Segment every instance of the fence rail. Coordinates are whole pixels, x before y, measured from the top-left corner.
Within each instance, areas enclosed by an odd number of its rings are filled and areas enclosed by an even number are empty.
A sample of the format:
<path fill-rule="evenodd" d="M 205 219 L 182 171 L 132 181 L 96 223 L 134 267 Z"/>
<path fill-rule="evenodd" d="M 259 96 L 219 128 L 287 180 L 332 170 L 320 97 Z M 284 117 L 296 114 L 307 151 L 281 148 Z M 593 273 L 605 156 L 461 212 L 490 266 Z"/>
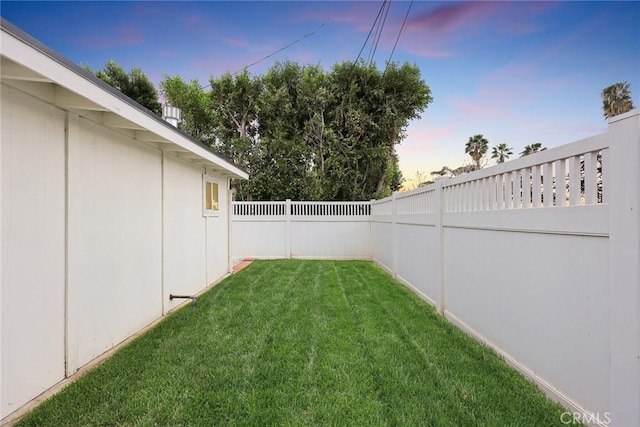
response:
<path fill-rule="evenodd" d="M 258 201 L 260 202 L 233 202 L 232 207 L 232 212 L 234 216 L 281 216 L 285 215 L 287 204 L 283 201 L 264 202 Z"/>
<path fill-rule="evenodd" d="M 371 212 L 371 203 L 367 201 L 365 202 L 335 202 L 313 201 L 281 201 L 264 202 L 260 201 L 237 201 L 233 203 L 233 214 L 235 217 L 248 216 L 281 216 L 285 215 L 298 216 L 363 216 L 368 217 Z"/>

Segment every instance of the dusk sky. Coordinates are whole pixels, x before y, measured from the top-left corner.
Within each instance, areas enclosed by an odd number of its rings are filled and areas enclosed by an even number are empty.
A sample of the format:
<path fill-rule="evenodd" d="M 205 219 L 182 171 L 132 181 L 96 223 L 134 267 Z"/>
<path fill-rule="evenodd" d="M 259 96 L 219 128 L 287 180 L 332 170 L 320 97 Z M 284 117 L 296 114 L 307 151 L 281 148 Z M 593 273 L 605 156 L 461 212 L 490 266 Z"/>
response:
<path fill-rule="evenodd" d="M 640 106 L 640 2 L 450 2 L 414 1 L 391 60 L 417 64 L 434 98 L 419 120 L 411 122 L 405 139 L 397 148 L 404 177 L 410 181 L 419 170 L 427 174 L 446 165 L 453 168 L 471 162 L 463 147 L 471 135 L 482 133 L 493 146 L 504 142 L 513 148 L 515 158 L 525 145 L 538 142 L 549 148 L 607 131 L 607 124 L 602 115 L 601 89 L 616 82 L 629 82 L 635 106 Z M 205 86 L 211 76 L 237 71 L 298 40 L 295 44 L 248 69 L 251 73 L 262 74 L 276 61 L 292 60 L 304 64 L 319 64 L 328 70 L 337 62 L 356 60 L 380 8 L 382 1 L 354 2 L 347 1 L 245 2 L 210 1 L 192 2 L 16 2 L 1 0 L 1 16 L 73 61 L 99 70 L 110 58 L 127 70 L 139 66 L 157 87 L 164 75 L 179 75 L 185 80 L 197 79 Z M 382 70 L 397 38 L 410 3 L 393 0 L 373 59 Z M 371 39 L 360 57 L 369 59 Z"/>

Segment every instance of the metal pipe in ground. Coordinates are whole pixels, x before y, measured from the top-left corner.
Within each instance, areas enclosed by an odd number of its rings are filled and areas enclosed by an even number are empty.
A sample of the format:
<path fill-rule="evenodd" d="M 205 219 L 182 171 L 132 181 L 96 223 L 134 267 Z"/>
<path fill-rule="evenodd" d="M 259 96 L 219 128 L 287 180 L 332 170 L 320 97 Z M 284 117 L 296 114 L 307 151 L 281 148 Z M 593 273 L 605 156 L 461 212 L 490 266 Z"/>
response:
<path fill-rule="evenodd" d="M 192 306 L 195 306 L 196 304 L 197 298 L 196 296 L 182 295 L 178 295 L 170 294 L 169 297 L 170 300 L 177 299 L 191 299 L 192 301 Z"/>

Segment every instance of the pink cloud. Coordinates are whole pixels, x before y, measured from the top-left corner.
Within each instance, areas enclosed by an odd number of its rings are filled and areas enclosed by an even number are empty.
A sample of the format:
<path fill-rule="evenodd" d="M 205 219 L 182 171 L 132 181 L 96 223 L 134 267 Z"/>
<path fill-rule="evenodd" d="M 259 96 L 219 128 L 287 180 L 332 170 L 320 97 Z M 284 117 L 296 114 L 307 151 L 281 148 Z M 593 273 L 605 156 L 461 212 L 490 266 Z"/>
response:
<path fill-rule="evenodd" d="M 81 47 L 86 48 L 108 49 L 138 45 L 143 43 L 145 38 L 139 28 L 133 25 L 126 24 L 115 28 L 110 32 L 93 36 L 84 37 L 79 40 Z"/>
<path fill-rule="evenodd" d="M 485 119 L 500 119 L 506 117 L 508 110 L 513 107 L 511 104 L 496 103 L 497 99 L 493 98 L 488 100 L 482 97 L 471 98 L 459 95 L 454 95 L 448 98 L 449 103 L 457 112 L 459 117 L 473 117 L 474 120 Z"/>
<path fill-rule="evenodd" d="M 249 43 L 245 40 L 236 38 L 223 38 L 224 42 L 229 45 L 236 47 L 244 47 L 248 46 Z"/>
<path fill-rule="evenodd" d="M 402 42 L 402 46 L 408 53 L 422 57 L 429 58 L 447 58 L 456 56 L 457 52 L 449 47 L 443 46 L 443 41 L 441 40 L 434 39 L 425 34 L 415 31 L 406 31 L 403 35 Z"/>
<path fill-rule="evenodd" d="M 321 11 L 313 10 L 306 10 L 290 18 L 297 22 L 305 22 L 309 21 L 314 22 L 327 22 L 327 21 L 335 23 L 362 24 L 368 21 L 370 26 L 371 20 L 367 13 L 363 13 L 361 7 L 349 7 L 345 9 L 333 9 L 330 11 L 325 10 Z"/>
<path fill-rule="evenodd" d="M 183 57 L 183 53 L 178 51 L 175 51 L 164 49 L 156 51 L 157 56 L 165 58 L 179 58 Z"/>
<path fill-rule="evenodd" d="M 429 152 L 433 150 L 433 146 L 426 144 L 421 144 L 423 145 L 415 146 L 405 146 L 401 145 L 397 147 L 397 151 L 400 153 L 408 154 L 415 153 L 422 153 Z"/>
<path fill-rule="evenodd" d="M 476 1 L 461 3 L 448 3 L 423 12 L 407 22 L 402 37 L 404 48 L 410 53 L 424 57 L 433 58 L 443 58 L 457 56 L 460 52 L 453 46 L 465 46 L 467 39 L 474 38 L 474 34 L 497 32 L 509 36 L 521 36 L 535 33 L 540 30 L 539 26 L 531 22 L 531 15 L 540 13 L 550 7 L 547 3 L 540 5 L 535 2 L 486 2 Z"/>
<path fill-rule="evenodd" d="M 406 27 L 410 29 L 426 29 L 431 33 L 440 33 L 451 32 L 463 26 L 468 26 L 473 23 L 473 27 L 478 25 L 478 19 L 495 9 L 497 4 L 493 2 L 466 2 L 464 3 L 454 3 L 446 4 L 428 12 L 422 14 L 408 21 Z"/>
<path fill-rule="evenodd" d="M 203 18 L 201 15 L 195 14 L 186 14 L 181 17 L 181 20 L 184 26 L 188 28 L 201 24 L 203 22 Z"/>
<path fill-rule="evenodd" d="M 415 154 L 431 152 L 436 148 L 440 140 L 453 134 L 453 129 L 451 126 L 427 128 L 422 126 L 431 126 L 422 120 L 421 122 L 417 122 L 406 131 L 406 139 L 397 148 L 397 152 L 404 154 Z"/>

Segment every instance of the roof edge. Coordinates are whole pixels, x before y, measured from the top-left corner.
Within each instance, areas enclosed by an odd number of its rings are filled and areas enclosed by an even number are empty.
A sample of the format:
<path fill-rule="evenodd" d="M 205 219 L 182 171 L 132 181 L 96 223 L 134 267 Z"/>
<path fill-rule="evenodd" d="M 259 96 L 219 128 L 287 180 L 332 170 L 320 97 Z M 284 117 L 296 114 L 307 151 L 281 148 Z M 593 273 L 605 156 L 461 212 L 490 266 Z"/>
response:
<path fill-rule="evenodd" d="M 63 66 L 74 73 L 89 81 L 103 90 L 108 92 L 135 109 L 142 113 L 184 138 L 198 147 L 207 151 L 232 167 L 235 168 L 248 175 L 248 171 L 224 155 L 192 137 L 163 119 L 137 102 L 76 64 L 4 18 L 0 16 L 0 28 L 7 33 Z"/>

